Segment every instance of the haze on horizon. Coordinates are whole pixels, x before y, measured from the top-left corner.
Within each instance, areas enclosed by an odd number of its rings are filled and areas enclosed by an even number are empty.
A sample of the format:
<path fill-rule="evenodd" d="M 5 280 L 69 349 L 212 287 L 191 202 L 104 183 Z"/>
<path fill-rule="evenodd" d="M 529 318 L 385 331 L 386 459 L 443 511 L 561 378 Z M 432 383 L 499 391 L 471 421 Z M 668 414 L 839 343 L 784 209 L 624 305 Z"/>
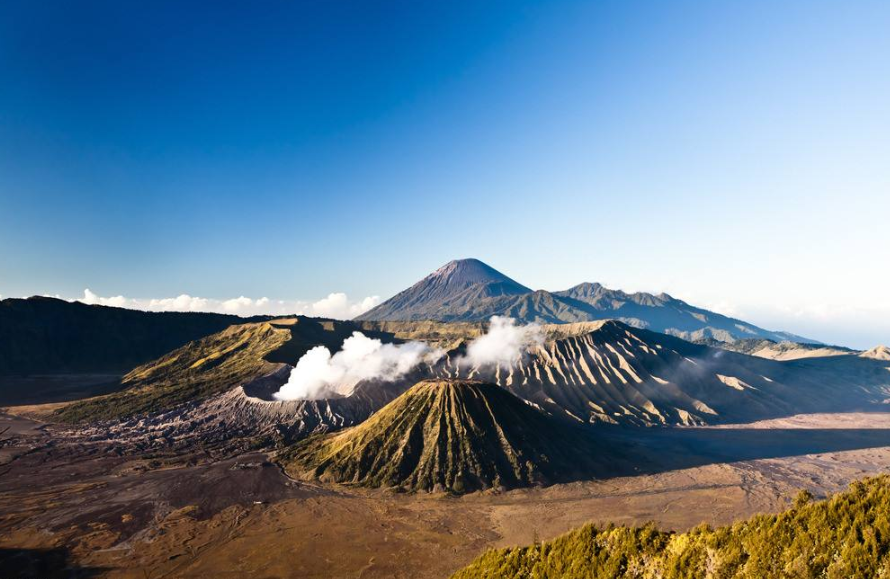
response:
<path fill-rule="evenodd" d="M 667 4 L 603 2 L 395 4 L 297 2 L 204 8 L 173 3 L 12 3 L 0 7 L 0 245 L 0 296 L 43 295 L 105 299 L 173 300 L 185 294 L 187 306 L 253 313 L 276 301 L 309 314 L 350 316 L 412 284 L 451 259 L 473 256 L 534 289 L 560 290 L 588 280 L 626 291 L 666 292 L 680 299 L 766 327 L 862 349 L 890 341 L 890 226 L 890 4 L 879 2 L 680 2 Z"/>

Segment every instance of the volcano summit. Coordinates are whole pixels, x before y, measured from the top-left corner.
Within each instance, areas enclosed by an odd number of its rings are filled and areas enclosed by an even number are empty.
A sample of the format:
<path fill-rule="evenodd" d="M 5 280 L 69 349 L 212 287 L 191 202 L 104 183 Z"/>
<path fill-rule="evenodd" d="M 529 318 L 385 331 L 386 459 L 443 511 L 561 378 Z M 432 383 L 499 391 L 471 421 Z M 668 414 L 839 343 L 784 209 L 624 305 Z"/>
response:
<path fill-rule="evenodd" d="M 332 435 L 311 439 L 283 454 L 282 460 L 292 474 L 319 478 L 323 480 L 372 487 L 398 487 L 405 490 L 443 491 L 459 493 L 491 488 L 507 488 L 546 484 L 605 472 L 607 463 L 614 469 L 614 455 L 597 447 L 590 433 L 551 418 L 501 387 L 481 382 L 464 380 L 427 380 L 419 383 L 358 426 Z"/>
<path fill-rule="evenodd" d="M 433 320 L 447 322 L 487 321 L 493 315 L 510 316 L 522 323 L 565 323 L 617 319 L 635 327 L 666 333 L 689 340 L 708 339 L 727 342 L 750 338 L 811 343 L 817 342 L 785 332 L 765 330 L 749 323 L 690 305 L 667 294 L 631 293 L 609 289 L 597 283 L 582 283 L 564 291 L 550 292 L 543 290 L 534 291 L 476 259 L 463 259 L 449 262 L 412 286 L 360 316 L 357 320 L 390 321 Z"/>

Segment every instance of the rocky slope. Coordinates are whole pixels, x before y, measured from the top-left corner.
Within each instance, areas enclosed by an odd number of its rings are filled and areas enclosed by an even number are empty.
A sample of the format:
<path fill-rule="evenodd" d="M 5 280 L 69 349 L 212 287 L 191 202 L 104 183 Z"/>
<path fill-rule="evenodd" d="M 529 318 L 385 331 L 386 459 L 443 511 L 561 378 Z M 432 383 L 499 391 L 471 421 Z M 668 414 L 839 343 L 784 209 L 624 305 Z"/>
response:
<path fill-rule="evenodd" d="M 856 351 L 846 348 L 835 346 L 790 342 L 777 342 L 765 339 L 740 339 L 733 342 L 723 342 L 709 338 L 694 340 L 695 343 L 723 349 L 768 359 L 785 361 L 806 358 L 856 354 Z"/>
<path fill-rule="evenodd" d="M 783 363 L 694 344 L 678 338 L 631 327 L 615 321 L 545 326 L 547 341 L 531 349 L 511 367 L 473 368 L 458 364 L 460 349 L 448 354 L 438 369 L 442 376 L 480 379 L 498 384 L 555 415 L 583 422 L 637 425 L 684 425 L 742 422 L 803 412 L 861 408 L 885 400 L 890 392 L 890 374 L 882 365 L 853 356 L 840 356 Z"/>
<path fill-rule="evenodd" d="M 123 378 L 121 391 L 65 405 L 55 413 L 54 418 L 68 422 L 82 422 L 126 418 L 142 414 L 168 411 L 180 404 L 203 400 L 268 374 L 287 364 L 292 366 L 311 348 L 321 345 L 333 351 L 339 350 L 344 339 L 361 328 L 354 323 L 296 317 L 289 319 L 234 325 L 221 332 L 190 343 L 132 371 Z M 362 329 L 367 335 L 390 342 L 396 339 L 391 333 L 370 329 Z"/>
<path fill-rule="evenodd" d="M 386 391 L 359 392 L 349 398 L 309 401 L 272 401 L 267 394 L 286 382 L 291 366 L 278 363 L 272 372 L 204 399 L 197 399 L 157 411 L 134 415 L 120 419 L 97 420 L 71 429 L 68 437 L 101 446 L 107 451 L 123 454 L 150 452 L 158 455 L 188 453 L 198 450 L 215 455 L 231 455 L 256 449 L 291 444 L 312 435 L 341 429 L 361 423 L 392 398 L 384 398 Z"/>
<path fill-rule="evenodd" d="M 862 357 L 865 358 L 882 361 L 890 361 L 890 348 L 883 345 L 879 345 L 861 354 Z"/>
<path fill-rule="evenodd" d="M 406 490 L 465 492 L 489 488 L 529 486 L 590 476 L 616 457 L 596 446 L 591 435 L 554 420 L 498 386 L 472 381 L 430 380 L 419 383 L 358 426 L 339 433 L 308 440 L 281 454 L 279 459 L 291 475 L 372 487 L 396 487 Z"/>
<path fill-rule="evenodd" d="M 289 332 L 267 322 L 232 326 L 221 332 L 186 345 L 148 364 L 138 367 L 126 375 L 122 382 L 123 389 L 113 393 L 72 403 L 64 406 L 55 413 L 55 418 L 67 422 L 81 422 L 112 419 L 167 410 L 179 404 L 201 400 L 213 394 L 227 390 L 274 370 L 274 366 L 263 357 L 282 346 L 289 340 Z"/>
<path fill-rule="evenodd" d="M 665 294 L 631 293 L 608 289 L 597 283 L 583 283 L 567 290 L 555 292 L 532 291 L 474 258 L 450 262 L 402 292 L 357 318 L 361 320 L 393 321 L 434 320 L 449 322 L 485 321 L 493 315 L 507 315 L 526 323 L 567 323 L 608 319 L 617 319 L 632 326 L 670 334 L 689 340 L 709 338 L 725 342 L 746 338 L 761 338 L 776 341 L 815 342 L 792 334 L 771 331 L 691 305 Z"/>

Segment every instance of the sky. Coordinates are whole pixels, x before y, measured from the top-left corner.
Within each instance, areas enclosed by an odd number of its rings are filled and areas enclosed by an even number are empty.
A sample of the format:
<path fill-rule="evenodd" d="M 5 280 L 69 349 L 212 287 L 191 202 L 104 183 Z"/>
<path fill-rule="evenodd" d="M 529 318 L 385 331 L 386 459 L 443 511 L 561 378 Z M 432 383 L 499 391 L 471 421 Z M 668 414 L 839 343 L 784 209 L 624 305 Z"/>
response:
<path fill-rule="evenodd" d="M 752 1 L 353 2 L 171 3 L 67 2 L 62 1 L 0 3 L 0 296 L 43 294 L 156 309 L 212 309 L 247 313 L 284 309 L 348 316 L 394 294 L 453 258 L 476 257 L 532 288 L 559 290 L 589 280 L 624 290 L 662 292 L 764 326 L 863 349 L 890 339 L 890 2 Z"/>

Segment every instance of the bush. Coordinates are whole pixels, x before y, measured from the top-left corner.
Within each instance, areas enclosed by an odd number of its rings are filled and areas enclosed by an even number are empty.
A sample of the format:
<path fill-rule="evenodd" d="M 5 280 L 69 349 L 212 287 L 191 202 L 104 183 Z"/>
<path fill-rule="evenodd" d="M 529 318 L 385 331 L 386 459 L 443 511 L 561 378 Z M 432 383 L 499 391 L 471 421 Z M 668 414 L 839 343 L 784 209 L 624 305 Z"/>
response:
<path fill-rule="evenodd" d="M 612 578 L 693 579 L 832 578 L 855 579 L 890 578 L 890 476 L 883 475 L 851 484 L 849 490 L 824 501 L 814 502 L 811 492 L 800 491 L 791 510 L 775 515 L 758 515 L 746 521 L 715 529 L 702 525 L 686 533 L 663 532 L 651 524 L 641 527 L 609 527 L 602 529 L 588 525 L 545 543 L 531 546 L 488 551 L 467 567 L 454 575 L 455 579 L 486 578 L 543 578 L 592 579 Z"/>

